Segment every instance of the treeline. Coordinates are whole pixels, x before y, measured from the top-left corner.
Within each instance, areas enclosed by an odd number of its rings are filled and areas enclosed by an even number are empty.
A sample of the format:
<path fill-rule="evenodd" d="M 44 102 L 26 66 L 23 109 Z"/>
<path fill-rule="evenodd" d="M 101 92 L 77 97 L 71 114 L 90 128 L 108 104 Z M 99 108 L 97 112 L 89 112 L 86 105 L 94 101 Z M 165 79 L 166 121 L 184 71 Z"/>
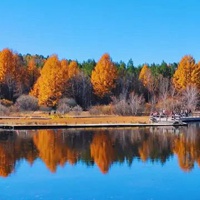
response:
<path fill-rule="evenodd" d="M 103 111 L 107 113 L 115 113 L 123 115 L 134 115 L 143 112 L 149 112 L 153 109 L 181 109 L 181 108 L 194 110 L 198 102 L 198 97 L 200 85 L 199 77 L 200 69 L 200 63 L 196 63 L 192 56 L 184 56 L 180 62 L 168 64 L 164 61 L 160 64 L 146 64 L 135 66 L 130 58 L 127 64 L 122 61 L 114 63 L 108 54 L 104 54 L 97 63 L 95 60 L 90 59 L 81 63 L 77 61 L 63 59 L 60 61 L 56 55 L 45 57 L 41 55 L 23 55 L 16 53 L 9 49 L 3 49 L 0 53 L 0 86 L 1 110 L 6 110 L 6 108 L 1 106 L 12 107 L 12 110 L 30 110 L 54 108 L 63 112 L 68 112 L 72 107 L 77 111 L 90 109 L 92 113 Z"/>

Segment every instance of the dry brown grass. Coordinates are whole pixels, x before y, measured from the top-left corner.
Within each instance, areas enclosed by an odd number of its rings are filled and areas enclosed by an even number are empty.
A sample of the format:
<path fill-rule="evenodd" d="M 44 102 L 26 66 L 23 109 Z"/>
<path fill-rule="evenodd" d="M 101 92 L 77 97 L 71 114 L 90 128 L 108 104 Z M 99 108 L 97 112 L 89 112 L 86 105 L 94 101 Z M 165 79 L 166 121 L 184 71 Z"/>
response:
<path fill-rule="evenodd" d="M 148 123 L 150 117 L 146 116 L 118 116 L 114 115 L 108 116 L 91 116 L 87 113 L 82 113 L 82 115 L 80 116 L 74 116 L 70 115 L 61 117 L 56 116 L 58 115 L 53 115 L 49 116 L 48 114 L 40 113 L 20 113 L 20 115 L 18 114 L 12 115 L 17 117 L 18 116 L 22 117 L 24 118 L 14 119 L 0 119 L 0 124 L 15 124 L 32 125 L 41 124 L 45 125 L 50 124 L 92 124 L 121 123 Z M 36 118 L 30 119 L 30 117 L 46 117 L 50 119 L 38 119 Z"/>

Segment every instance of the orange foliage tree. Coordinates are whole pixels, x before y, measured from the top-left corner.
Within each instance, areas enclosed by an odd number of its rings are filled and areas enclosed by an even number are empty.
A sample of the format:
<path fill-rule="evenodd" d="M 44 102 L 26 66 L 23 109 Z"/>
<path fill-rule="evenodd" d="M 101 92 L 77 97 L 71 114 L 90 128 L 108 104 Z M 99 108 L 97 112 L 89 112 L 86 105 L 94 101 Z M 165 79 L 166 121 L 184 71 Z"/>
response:
<path fill-rule="evenodd" d="M 39 105 L 46 105 L 52 107 L 56 105 L 58 101 L 61 97 L 65 89 L 66 85 L 66 84 L 70 78 L 78 73 L 78 67 L 77 63 L 73 60 L 68 66 L 68 62 L 65 60 L 59 61 L 57 55 L 52 55 L 54 56 L 49 57 L 45 63 L 44 66 L 41 71 L 41 75 L 38 79 L 34 86 L 32 92 L 31 90 L 30 94 L 38 98 L 39 102 Z"/>
<path fill-rule="evenodd" d="M 80 71 L 78 67 L 78 65 L 76 61 L 71 61 L 70 64 L 69 63 L 67 70 L 68 68 L 67 73 L 68 79 L 70 79 L 78 74 Z"/>
<path fill-rule="evenodd" d="M 193 83 L 198 89 L 199 91 L 200 89 L 200 77 L 199 79 L 200 75 L 200 62 L 198 62 L 195 66 L 194 70 L 193 70 L 191 79 Z"/>
<path fill-rule="evenodd" d="M 40 105 L 55 106 L 57 102 L 60 98 L 62 95 L 62 85 L 61 83 L 65 80 L 63 80 L 61 64 L 56 55 L 52 55 L 54 56 L 49 57 L 45 63 L 44 66 L 41 71 L 41 75 L 38 79 L 34 86 L 32 92 L 31 90 L 30 94 L 38 98 L 39 103 Z"/>
<path fill-rule="evenodd" d="M 62 61 L 61 59 L 61 68 L 63 79 L 66 80 L 65 82 L 69 82 L 67 81 L 69 80 L 74 77 L 78 74 L 80 73 L 80 71 L 78 65 L 76 61 L 71 61 L 69 64 L 68 61 L 63 59 Z"/>
<path fill-rule="evenodd" d="M 0 52 L 0 79 L 1 83 L 4 83 L 6 81 L 6 77 L 9 75 L 13 75 L 14 67 L 14 56 L 11 50 L 7 49 L 5 49 Z"/>
<path fill-rule="evenodd" d="M 10 49 L 3 49 L 0 53 L 0 83 L 6 86 L 7 86 L 8 91 L 9 95 L 9 99 L 12 99 L 14 94 L 15 90 L 20 88 L 18 88 L 21 82 L 23 82 L 24 77 L 23 75 L 25 74 L 24 71 L 22 64 L 18 55 L 13 53 Z M 21 90 L 23 90 L 22 88 Z"/>
<path fill-rule="evenodd" d="M 110 93 L 112 89 L 116 87 L 115 81 L 117 78 L 117 70 L 115 66 L 112 62 L 110 57 L 109 54 L 104 54 L 98 62 L 93 71 L 92 72 L 91 78 L 91 82 L 93 86 L 94 92 L 98 97 L 102 98 L 106 95 Z"/>
<path fill-rule="evenodd" d="M 72 79 L 75 78 L 76 80 L 76 76 L 80 73 L 80 68 L 79 70 L 78 63 L 75 61 L 71 61 L 69 64 L 66 60 L 62 60 L 61 63 L 62 68 L 63 72 L 63 74 L 65 82 L 63 82 L 63 86 L 62 86 L 64 89 L 65 94 L 69 95 L 70 96 L 71 96 L 70 89 L 71 87 L 71 90 L 73 86 L 72 85 Z"/>
<path fill-rule="evenodd" d="M 139 75 L 139 80 L 141 81 L 144 86 L 144 87 L 148 89 L 148 100 L 150 96 L 149 95 L 149 94 L 153 95 L 155 93 L 156 85 L 156 81 L 155 77 L 153 77 L 152 73 L 149 67 L 147 67 L 149 66 L 145 64 L 142 68 Z"/>
<path fill-rule="evenodd" d="M 139 79 L 143 84 L 146 88 L 147 87 L 151 81 L 152 76 L 151 73 L 150 69 L 149 69 L 148 65 L 145 64 L 142 68 L 139 75 Z"/>
<path fill-rule="evenodd" d="M 35 58 L 33 56 L 28 62 L 28 64 L 27 69 L 28 73 L 29 87 L 32 88 L 35 82 L 36 82 L 40 75 L 40 71 L 39 70 L 36 66 Z"/>
<path fill-rule="evenodd" d="M 175 87 L 178 91 L 180 91 L 186 88 L 186 86 L 193 84 L 194 84 L 194 79 L 193 77 L 196 66 L 194 58 L 191 56 L 185 55 L 181 60 L 176 71 L 175 72 L 173 76 L 173 83 Z"/>

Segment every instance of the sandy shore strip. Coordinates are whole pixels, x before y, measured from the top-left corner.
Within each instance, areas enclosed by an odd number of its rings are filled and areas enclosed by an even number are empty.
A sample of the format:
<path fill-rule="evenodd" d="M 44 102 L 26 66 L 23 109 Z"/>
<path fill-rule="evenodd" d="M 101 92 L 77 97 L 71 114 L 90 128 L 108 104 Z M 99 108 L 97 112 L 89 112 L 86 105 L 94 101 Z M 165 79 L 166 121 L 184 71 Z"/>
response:
<path fill-rule="evenodd" d="M 149 123 L 149 117 L 147 116 L 85 116 L 81 117 L 81 116 L 76 117 L 72 116 L 60 118 L 49 118 L 48 116 L 38 117 L 30 117 L 24 116 L 16 117 L 7 117 L 3 116 L 5 117 L 0 117 L 0 124 L 4 124 L 33 125 L 37 125 L 35 124 L 42 125 L 61 124 L 65 125 L 76 124 L 116 124 L 131 123 L 135 123 L 144 124 Z"/>

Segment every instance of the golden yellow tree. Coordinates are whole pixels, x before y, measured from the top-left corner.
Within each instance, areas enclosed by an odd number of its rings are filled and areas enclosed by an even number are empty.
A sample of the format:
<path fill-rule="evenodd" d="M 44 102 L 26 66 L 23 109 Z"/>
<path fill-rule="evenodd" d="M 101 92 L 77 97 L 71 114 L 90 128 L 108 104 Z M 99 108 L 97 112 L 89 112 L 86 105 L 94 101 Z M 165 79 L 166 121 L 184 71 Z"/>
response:
<path fill-rule="evenodd" d="M 63 78 L 64 80 L 68 79 L 68 65 L 69 65 L 67 60 L 64 59 L 60 61 L 61 65 L 61 67 Z"/>
<path fill-rule="evenodd" d="M 187 55 L 183 57 L 180 62 L 177 69 L 174 74 L 173 79 L 173 83 L 175 87 L 178 91 L 180 91 L 186 88 L 186 86 L 193 84 L 194 84 L 192 76 L 193 74 L 194 69 L 195 71 L 196 66 L 194 58 L 191 56 Z"/>
<path fill-rule="evenodd" d="M 115 81 L 117 77 L 117 70 L 115 66 L 112 62 L 110 57 L 109 54 L 104 54 L 98 62 L 96 66 L 92 72 L 91 78 L 91 82 L 93 86 L 94 92 L 95 94 L 101 98 L 110 93 L 112 89 L 116 87 Z"/>
<path fill-rule="evenodd" d="M 41 77 L 39 77 L 34 85 L 34 86 L 30 92 L 30 95 L 34 96 L 38 98 L 39 94 L 39 91 L 40 85 L 42 81 L 41 82 Z"/>
<path fill-rule="evenodd" d="M 6 79 L 5 81 L 7 75 L 12 73 L 13 71 L 14 66 L 13 59 L 13 55 L 12 51 L 8 49 L 5 49 L 0 52 L 0 82 L 3 83 L 6 81 Z"/>
<path fill-rule="evenodd" d="M 152 75 L 151 71 L 146 63 L 142 68 L 139 75 L 139 79 L 143 84 L 146 88 L 147 87 L 152 84 Z"/>
<path fill-rule="evenodd" d="M 23 91 L 22 84 L 24 81 L 24 71 L 25 71 L 22 64 L 22 61 L 18 55 L 19 54 L 15 54 L 9 49 L 3 49 L 0 53 L 0 84 L 4 84 L 7 88 L 8 96 L 9 99 L 12 99 L 16 90 L 20 90 L 22 94 Z M 20 89 L 18 88 L 21 87 Z"/>
<path fill-rule="evenodd" d="M 79 72 L 78 64 L 74 61 L 73 60 L 70 64 L 65 60 L 63 60 L 59 61 L 56 55 L 52 55 L 54 56 L 49 57 L 42 68 L 40 77 L 37 80 L 30 94 L 38 98 L 40 106 L 41 105 L 46 105 L 52 107 L 56 105 L 58 101 L 61 97 L 64 91 L 67 86 L 68 80 L 74 76 Z"/>
<path fill-rule="evenodd" d="M 32 56 L 28 62 L 28 64 L 27 69 L 28 73 L 29 87 L 32 88 L 35 82 L 36 82 L 40 75 L 40 72 L 36 65 L 35 58 L 33 57 Z"/>
<path fill-rule="evenodd" d="M 41 71 L 41 75 L 35 84 L 33 89 L 30 94 L 37 97 L 40 105 L 55 106 L 62 95 L 63 88 L 61 83 L 66 80 L 63 80 L 63 76 L 61 64 L 56 55 L 52 55 L 54 56 L 49 57 L 45 63 L 44 66 Z"/>
<path fill-rule="evenodd" d="M 191 80 L 194 85 L 198 88 L 199 91 L 200 89 L 200 62 L 198 62 L 195 66 L 194 70 L 192 71 L 192 75 Z"/>
<path fill-rule="evenodd" d="M 152 74 L 151 70 L 146 63 L 142 68 L 139 75 L 139 79 L 142 83 L 144 86 L 144 87 L 148 89 L 148 99 L 150 99 L 150 97 L 153 97 L 153 94 L 155 98 L 156 87 L 157 85 L 156 81 L 157 82 L 155 77 Z"/>
<path fill-rule="evenodd" d="M 78 65 L 76 61 L 71 61 L 67 68 L 67 76 L 68 80 L 77 75 L 80 71 L 78 67 Z"/>
<path fill-rule="evenodd" d="M 75 90 L 73 88 L 73 81 L 71 80 L 76 79 L 76 77 L 80 72 L 80 68 L 79 70 L 78 63 L 75 61 L 71 61 L 69 64 L 64 62 L 62 66 L 63 73 L 65 81 L 66 82 L 63 82 L 64 85 L 63 86 L 65 90 L 65 94 L 70 95 L 72 95 L 71 91 Z"/>

